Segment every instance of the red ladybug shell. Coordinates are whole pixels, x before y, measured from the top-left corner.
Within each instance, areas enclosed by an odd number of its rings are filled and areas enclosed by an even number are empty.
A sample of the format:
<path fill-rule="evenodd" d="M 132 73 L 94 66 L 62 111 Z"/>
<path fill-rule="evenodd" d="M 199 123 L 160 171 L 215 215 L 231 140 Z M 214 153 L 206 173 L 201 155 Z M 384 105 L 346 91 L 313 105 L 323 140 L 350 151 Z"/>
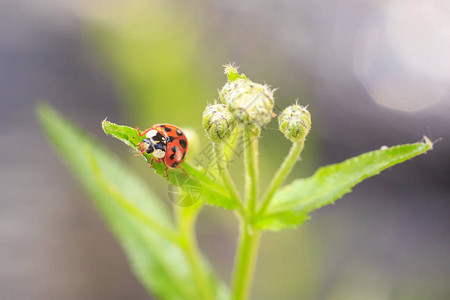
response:
<path fill-rule="evenodd" d="M 163 124 L 157 124 L 151 127 L 161 133 L 165 136 L 167 144 L 167 148 L 164 160 L 165 165 L 170 168 L 173 169 L 177 168 L 184 160 L 186 156 L 188 148 L 188 142 L 186 137 L 182 130 L 178 127 L 174 125 L 165 123 Z"/>

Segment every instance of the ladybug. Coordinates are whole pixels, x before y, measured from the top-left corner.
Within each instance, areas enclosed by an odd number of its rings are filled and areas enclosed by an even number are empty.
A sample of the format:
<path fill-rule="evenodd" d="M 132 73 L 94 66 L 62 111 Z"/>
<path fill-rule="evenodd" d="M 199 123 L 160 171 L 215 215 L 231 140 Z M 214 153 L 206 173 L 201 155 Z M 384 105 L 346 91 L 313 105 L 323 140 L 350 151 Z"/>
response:
<path fill-rule="evenodd" d="M 168 180 L 167 168 L 174 169 L 178 168 L 185 159 L 188 148 L 188 142 L 186 136 L 180 128 L 174 125 L 165 123 L 163 124 L 157 124 L 145 130 L 141 134 L 140 129 L 136 128 L 139 136 L 144 136 L 146 137 L 137 145 L 141 155 L 145 152 L 153 155 L 149 166 L 152 167 L 155 160 L 158 164 L 162 162 L 166 165 L 165 175 Z M 186 173 L 182 167 L 181 168 L 186 175 Z"/>

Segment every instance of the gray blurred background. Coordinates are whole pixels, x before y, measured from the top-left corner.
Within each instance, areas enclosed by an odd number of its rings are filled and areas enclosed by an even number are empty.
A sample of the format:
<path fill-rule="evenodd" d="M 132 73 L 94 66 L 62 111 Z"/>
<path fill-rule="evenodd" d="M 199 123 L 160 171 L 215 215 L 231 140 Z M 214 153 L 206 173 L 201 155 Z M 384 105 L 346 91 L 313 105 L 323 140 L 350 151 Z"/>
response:
<path fill-rule="evenodd" d="M 38 101 L 47 101 L 130 163 L 152 184 L 163 200 L 167 198 L 165 183 L 132 157 L 130 150 L 102 134 L 100 123 L 106 116 L 112 121 L 144 128 L 161 121 L 191 127 L 202 137 L 201 116 L 205 104 L 214 100 L 225 80 L 221 65 L 234 61 L 247 76 L 258 82 L 266 82 L 280 89 L 275 93 L 277 106 L 284 107 L 298 99 L 301 104 L 309 104 L 313 120 L 313 128 L 301 163 L 297 165 L 290 179 L 310 175 L 321 165 L 338 162 L 355 155 L 381 147 L 418 141 L 425 135 L 437 141 L 433 151 L 393 168 L 361 184 L 337 203 L 312 214 L 312 219 L 298 229 L 264 235 L 253 294 L 253 299 L 322 299 L 327 300 L 450 299 L 449 219 L 450 197 L 450 2 L 446 0 L 338 1 L 176 1 L 37 0 L 31 1 L 0 0 L 0 299 L 150 299 L 128 269 L 124 254 L 91 205 L 89 199 L 49 146 L 35 119 L 34 110 Z M 209 208 L 202 213 L 197 227 L 202 248 L 221 276 L 228 281 L 236 242 L 236 223 L 232 215 L 219 209 Z M 289 144 L 277 130 L 276 121 L 268 125 L 261 143 L 263 183 L 268 182 L 283 157 L 274 157 L 273 152 L 287 152 Z"/>

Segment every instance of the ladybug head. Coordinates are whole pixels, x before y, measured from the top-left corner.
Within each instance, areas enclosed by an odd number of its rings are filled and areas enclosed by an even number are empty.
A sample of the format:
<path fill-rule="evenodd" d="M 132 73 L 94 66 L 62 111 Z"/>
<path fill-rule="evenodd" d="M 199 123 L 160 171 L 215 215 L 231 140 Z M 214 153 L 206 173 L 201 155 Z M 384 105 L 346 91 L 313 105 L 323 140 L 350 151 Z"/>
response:
<path fill-rule="evenodd" d="M 137 145 L 139 148 L 139 152 L 140 150 L 141 154 L 145 152 L 149 154 L 153 152 L 154 150 L 153 144 L 150 139 L 147 138 L 145 139 Z"/>

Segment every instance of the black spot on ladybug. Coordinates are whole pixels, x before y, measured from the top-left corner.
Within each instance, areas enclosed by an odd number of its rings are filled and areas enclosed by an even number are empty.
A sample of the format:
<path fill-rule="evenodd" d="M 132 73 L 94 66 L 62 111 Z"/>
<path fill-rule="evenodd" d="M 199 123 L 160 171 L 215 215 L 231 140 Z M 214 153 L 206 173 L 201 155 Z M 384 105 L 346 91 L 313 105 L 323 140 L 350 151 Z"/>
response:
<path fill-rule="evenodd" d="M 168 127 L 163 126 L 166 133 L 167 132 L 171 132 L 172 130 Z"/>
<path fill-rule="evenodd" d="M 184 159 L 186 155 L 186 152 L 183 152 L 183 154 L 181 160 L 185 160 Z"/>
<path fill-rule="evenodd" d="M 179 129 L 177 127 L 176 132 L 178 136 L 182 136 L 183 134 L 183 132 Z"/>
<path fill-rule="evenodd" d="M 169 158 L 172 160 L 175 159 L 175 153 L 171 154 Z"/>
<path fill-rule="evenodd" d="M 182 139 L 180 139 L 179 143 L 183 149 L 187 149 L 186 148 L 187 145 L 186 140 Z"/>
<path fill-rule="evenodd" d="M 179 164 L 179 162 L 178 161 L 174 162 L 171 166 L 172 168 L 176 168 Z"/>
<path fill-rule="evenodd" d="M 160 142 L 164 141 L 164 137 L 159 131 L 153 138 L 154 141 Z"/>
<path fill-rule="evenodd" d="M 170 149 L 175 153 L 179 151 L 179 148 L 176 146 L 174 146 Z"/>

